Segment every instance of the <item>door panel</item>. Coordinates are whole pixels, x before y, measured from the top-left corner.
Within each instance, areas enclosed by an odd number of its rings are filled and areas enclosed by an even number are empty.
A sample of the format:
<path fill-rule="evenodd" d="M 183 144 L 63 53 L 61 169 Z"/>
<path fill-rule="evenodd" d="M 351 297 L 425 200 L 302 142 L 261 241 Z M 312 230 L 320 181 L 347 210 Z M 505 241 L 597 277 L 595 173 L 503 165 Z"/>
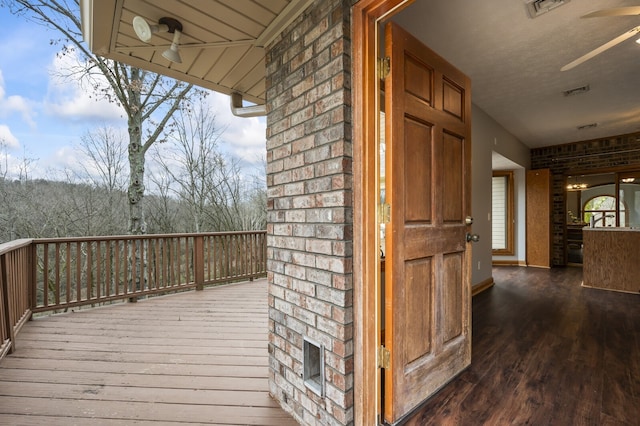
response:
<path fill-rule="evenodd" d="M 405 187 L 414 186 L 421 189 L 412 193 L 412 197 L 405 197 L 405 213 L 407 222 L 431 222 L 432 218 L 431 199 L 431 195 L 433 191 L 430 169 L 423 166 L 431 161 L 431 145 L 430 140 L 432 132 L 432 126 L 425 123 L 421 123 L 410 118 L 405 118 L 405 132 L 404 155 L 406 159 L 405 166 L 406 173 L 404 175 Z"/>
<path fill-rule="evenodd" d="M 420 62 L 417 58 L 407 55 L 404 60 L 405 62 L 405 83 L 406 91 L 422 101 L 431 105 L 431 102 L 433 98 L 433 90 L 432 86 L 433 76 L 433 70 L 427 65 Z"/>
<path fill-rule="evenodd" d="M 432 259 L 425 258 L 406 262 L 405 277 L 406 289 L 403 310 L 406 315 L 405 323 L 412 325 L 405 328 L 406 333 L 403 340 L 407 345 L 406 350 L 407 356 L 406 365 L 431 352 L 431 331 L 433 327 L 432 308 L 431 310 L 433 289 L 431 278 L 432 272 Z"/>
<path fill-rule="evenodd" d="M 463 319 L 461 302 L 463 298 L 462 278 L 463 258 L 460 252 L 454 254 L 448 254 L 444 256 L 444 268 L 443 303 L 444 310 L 443 315 L 444 327 L 443 340 L 445 343 L 461 335 L 463 328 Z"/>
<path fill-rule="evenodd" d="M 463 204 L 464 194 L 463 181 L 465 163 L 464 160 L 464 139 L 444 132 L 443 137 L 443 158 L 442 162 L 447 166 L 443 168 L 442 175 L 444 188 L 444 193 L 447 197 L 447 201 L 443 206 L 443 222 L 460 223 L 463 218 L 464 209 Z"/>
<path fill-rule="evenodd" d="M 464 237 L 470 230 L 464 219 L 470 212 L 470 84 L 469 79 L 396 25 L 389 23 L 385 31 L 386 52 L 391 57 L 391 71 L 385 82 L 386 139 L 385 170 L 387 202 L 390 206 L 390 221 L 386 226 L 385 309 L 385 345 L 390 352 L 390 366 L 384 372 L 384 418 L 389 423 L 394 424 L 470 364 L 470 245 Z"/>

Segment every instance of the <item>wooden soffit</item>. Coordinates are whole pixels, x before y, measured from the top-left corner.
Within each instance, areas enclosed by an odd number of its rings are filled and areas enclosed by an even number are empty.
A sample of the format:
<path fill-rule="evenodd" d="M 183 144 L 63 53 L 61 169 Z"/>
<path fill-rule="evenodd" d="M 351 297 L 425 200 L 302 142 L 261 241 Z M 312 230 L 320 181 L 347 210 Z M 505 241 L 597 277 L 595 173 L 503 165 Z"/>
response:
<path fill-rule="evenodd" d="M 245 100 L 256 103 L 265 103 L 265 47 L 272 41 L 314 1 L 311 0 L 81 0 L 81 8 L 83 35 L 92 52 L 98 55 L 181 80 L 225 94 L 240 93 Z M 173 63 L 163 57 L 162 52 L 171 46 L 172 34 L 166 32 L 154 34 L 148 42 L 141 41 L 135 34 L 132 23 L 134 16 L 141 16 L 150 24 L 157 24 L 160 18 L 167 17 L 177 19 L 183 27 L 179 50 L 183 63 Z"/>

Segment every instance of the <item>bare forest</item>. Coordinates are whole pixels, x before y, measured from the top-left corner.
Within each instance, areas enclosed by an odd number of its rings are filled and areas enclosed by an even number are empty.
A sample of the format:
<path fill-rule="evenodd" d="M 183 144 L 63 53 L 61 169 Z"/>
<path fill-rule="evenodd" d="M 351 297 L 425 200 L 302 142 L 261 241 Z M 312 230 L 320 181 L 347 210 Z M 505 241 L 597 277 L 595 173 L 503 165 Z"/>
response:
<path fill-rule="evenodd" d="M 212 232 L 266 229 L 266 190 L 261 170 L 251 174 L 240 168 L 238 160 L 221 152 L 218 143 L 223 131 L 216 128 L 212 117 L 207 116 L 204 110 L 178 112 L 170 138 L 151 152 L 145 184 L 144 215 L 148 233 Z M 128 179 L 127 136 L 112 128 L 100 128 L 83 136 L 81 145 L 77 149 L 78 161 L 82 166 L 82 171 L 66 171 L 62 173 L 66 178 L 48 179 L 30 178 L 38 162 L 34 159 L 22 159 L 23 167 L 18 176 L 9 176 L 4 164 L 0 165 L 0 243 L 22 238 L 36 238 L 117 235 L 128 234 L 129 215 L 127 185 Z M 204 127 L 209 130 L 196 130 Z"/>

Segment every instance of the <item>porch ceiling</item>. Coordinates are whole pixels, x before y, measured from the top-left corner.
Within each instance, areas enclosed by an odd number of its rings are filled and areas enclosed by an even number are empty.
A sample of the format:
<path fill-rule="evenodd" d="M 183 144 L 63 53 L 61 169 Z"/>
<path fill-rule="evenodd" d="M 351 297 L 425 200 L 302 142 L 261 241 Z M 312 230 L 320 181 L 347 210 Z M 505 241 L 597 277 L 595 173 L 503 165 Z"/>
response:
<path fill-rule="evenodd" d="M 92 51 L 99 55 L 188 82 L 226 94 L 237 92 L 242 94 L 245 100 L 256 103 L 265 103 L 265 73 L 264 46 L 270 42 L 310 4 L 311 0 L 105 0 L 81 0 L 81 6 L 84 37 Z M 172 33 L 155 33 L 148 43 L 140 41 L 134 32 L 132 21 L 135 16 L 142 16 L 150 24 L 157 24 L 160 18 L 167 17 L 178 19 L 183 27 L 180 45 L 181 64 L 170 62 L 160 54 L 171 45 Z"/>

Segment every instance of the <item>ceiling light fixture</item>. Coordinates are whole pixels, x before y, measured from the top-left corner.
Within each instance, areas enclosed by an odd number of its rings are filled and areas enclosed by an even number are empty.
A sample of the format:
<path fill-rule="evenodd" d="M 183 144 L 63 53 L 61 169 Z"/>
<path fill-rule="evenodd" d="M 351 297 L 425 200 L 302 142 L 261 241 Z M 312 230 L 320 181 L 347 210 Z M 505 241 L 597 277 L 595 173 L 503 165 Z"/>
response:
<path fill-rule="evenodd" d="M 149 25 L 143 17 L 139 16 L 135 16 L 132 22 L 134 30 L 137 36 L 140 40 L 144 42 L 148 42 L 151 38 L 154 33 L 160 32 L 164 32 L 168 31 L 168 26 L 164 24 L 154 25 Z"/>
<path fill-rule="evenodd" d="M 576 183 L 572 184 L 568 184 L 567 187 L 568 190 L 582 190 L 588 188 L 588 185 L 585 183 Z"/>
<path fill-rule="evenodd" d="M 567 184 L 566 189 L 570 191 L 578 191 L 583 190 L 588 188 L 588 184 L 583 182 L 579 182 L 578 178 L 584 176 L 573 176 L 573 183 L 569 182 L 570 177 L 567 178 Z"/>
<path fill-rule="evenodd" d="M 169 49 L 165 50 L 162 54 L 164 58 L 172 62 L 178 63 L 182 63 L 181 57 L 178 50 L 179 42 L 181 31 L 175 28 L 172 43 Z"/>
<path fill-rule="evenodd" d="M 139 39 L 144 42 L 148 42 L 154 33 L 163 32 L 173 33 L 173 38 L 170 48 L 166 50 L 162 53 L 162 56 L 172 62 L 178 63 L 182 62 L 179 52 L 179 42 L 183 27 L 179 21 L 173 18 L 164 17 L 159 19 L 158 25 L 149 25 L 145 19 L 139 16 L 134 17 L 132 22 L 134 30 Z"/>

